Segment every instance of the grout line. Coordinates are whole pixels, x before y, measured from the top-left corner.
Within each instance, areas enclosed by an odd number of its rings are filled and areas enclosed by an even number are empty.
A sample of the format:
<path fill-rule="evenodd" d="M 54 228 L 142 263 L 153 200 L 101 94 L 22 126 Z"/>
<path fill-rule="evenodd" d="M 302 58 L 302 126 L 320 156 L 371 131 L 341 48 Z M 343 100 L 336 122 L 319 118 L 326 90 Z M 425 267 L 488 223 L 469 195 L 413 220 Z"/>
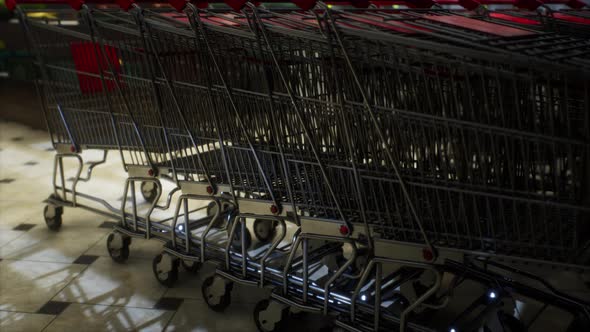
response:
<path fill-rule="evenodd" d="M 106 243 L 106 239 L 110 233 L 106 233 L 103 237 L 101 237 L 86 249 L 81 255 L 84 255 L 94 247 L 100 243 L 101 241 L 105 240 Z M 105 256 L 98 255 L 96 256 L 103 257 Z"/>
<path fill-rule="evenodd" d="M 41 332 L 45 331 L 56 319 L 59 315 L 55 315 L 52 320 L 43 327 L 44 328 L 39 331 Z M 60 316 L 63 312 L 63 310 L 61 314 L 60 312 Z"/>
<path fill-rule="evenodd" d="M 0 312 L 5 312 L 20 313 L 33 314 L 37 314 L 37 312 L 33 312 L 18 310 L 13 310 L 1 309 Z"/>
<path fill-rule="evenodd" d="M 0 248 L 1 248 L 5 247 L 18 239 L 23 236 L 28 232 L 24 231 L 26 232 L 18 231 L 14 231 L 20 233 L 20 235 L 19 235 L 5 243 L 0 246 Z"/>
<path fill-rule="evenodd" d="M 62 262 L 55 261 L 51 261 L 33 260 L 27 259 L 9 258 L 3 257 L 2 260 L 7 261 L 13 261 L 17 262 L 20 261 L 27 262 L 44 263 L 61 264 L 66 265 L 70 265 L 74 263 L 72 262 L 66 262 L 60 261 Z"/>
<path fill-rule="evenodd" d="M 178 309 L 176 310 L 174 310 L 173 313 L 164 326 L 162 330 L 163 332 L 167 331 L 168 328 L 170 324 L 174 318 L 178 311 Z M 184 300 L 183 303 L 184 305 Z M 181 305 L 182 307 L 182 304 Z"/>

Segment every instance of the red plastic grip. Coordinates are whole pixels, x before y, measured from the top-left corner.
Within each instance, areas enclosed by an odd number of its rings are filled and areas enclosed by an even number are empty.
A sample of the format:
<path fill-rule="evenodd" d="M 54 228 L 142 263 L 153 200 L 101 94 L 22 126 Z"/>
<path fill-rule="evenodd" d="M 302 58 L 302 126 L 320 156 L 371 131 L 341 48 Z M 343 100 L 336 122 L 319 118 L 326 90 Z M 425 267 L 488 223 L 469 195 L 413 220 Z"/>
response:
<path fill-rule="evenodd" d="M 481 4 L 479 1 L 475 0 L 459 0 L 459 5 L 468 10 L 474 10 L 482 5 Z"/>
<path fill-rule="evenodd" d="M 116 2 L 120 7 L 122 9 L 125 11 L 128 11 L 133 5 L 135 3 L 134 0 L 115 0 Z"/>
<path fill-rule="evenodd" d="M 5 3 L 5 5 L 9 11 L 14 11 L 14 10 L 16 7 L 16 1 L 14 0 L 6 0 Z"/>
<path fill-rule="evenodd" d="M 168 0 L 169 4 L 179 12 L 182 12 L 186 6 L 187 1 L 185 0 Z"/>
<path fill-rule="evenodd" d="M 229 6 L 236 11 L 240 11 L 245 5 L 248 1 L 246 0 L 224 0 L 225 3 Z"/>
<path fill-rule="evenodd" d="M 293 3 L 297 6 L 303 10 L 309 10 L 316 6 L 316 0 L 292 0 L 292 4 Z"/>
<path fill-rule="evenodd" d="M 68 4 L 75 10 L 79 11 L 82 7 L 84 5 L 84 1 L 82 0 L 67 0 Z"/>

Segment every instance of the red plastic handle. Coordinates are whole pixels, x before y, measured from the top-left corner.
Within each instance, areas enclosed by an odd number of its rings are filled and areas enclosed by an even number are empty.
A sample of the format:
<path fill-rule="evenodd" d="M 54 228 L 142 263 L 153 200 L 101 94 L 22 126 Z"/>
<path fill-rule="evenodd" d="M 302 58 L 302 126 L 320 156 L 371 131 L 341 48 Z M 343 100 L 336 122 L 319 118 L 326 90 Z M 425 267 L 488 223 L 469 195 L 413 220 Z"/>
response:
<path fill-rule="evenodd" d="M 403 4 L 415 8 L 427 8 L 431 7 L 435 4 L 446 5 L 459 5 L 468 10 L 472 10 L 481 5 L 502 4 L 511 4 L 517 7 L 533 10 L 544 4 L 565 4 L 572 8 L 577 9 L 583 8 L 586 4 L 580 0 L 397 0 L 389 1 L 353 0 L 329 0 L 325 3 L 331 4 L 350 5 L 359 8 L 366 8 L 371 4 L 379 6 L 389 6 L 393 4 Z M 83 4 L 87 3 L 98 4 L 118 4 L 123 10 L 129 10 L 137 0 L 6 0 L 5 3 L 8 9 L 13 11 L 18 4 L 67 4 L 76 10 L 80 10 Z M 196 5 L 199 8 L 206 8 L 209 3 L 216 3 L 223 2 L 235 10 L 241 10 L 249 0 L 140 0 L 137 2 L 163 2 L 167 1 L 172 7 L 179 11 L 184 9 L 189 1 Z M 308 10 L 316 6 L 317 0 L 264 0 L 260 2 L 280 2 L 278 3 L 290 2 L 296 5 L 303 10 Z"/>

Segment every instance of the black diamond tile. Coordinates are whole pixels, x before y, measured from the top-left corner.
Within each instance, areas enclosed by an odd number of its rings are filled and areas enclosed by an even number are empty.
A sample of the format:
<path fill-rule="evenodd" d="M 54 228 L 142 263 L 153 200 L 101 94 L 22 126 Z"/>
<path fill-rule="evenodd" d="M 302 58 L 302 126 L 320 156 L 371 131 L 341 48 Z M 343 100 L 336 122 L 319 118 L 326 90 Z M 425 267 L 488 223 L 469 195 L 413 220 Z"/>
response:
<path fill-rule="evenodd" d="M 77 264 L 88 265 L 92 264 L 99 256 L 91 255 L 80 255 L 73 263 L 73 264 Z"/>
<path fill-rule="evenodd" d="M 13 230 L 18 231 L 27 231 L 31 229 L 37 225 L 33 224 L 21 223 L 13 228 Z"/>
<path fill-rule="evenodd" d="M 14 137 L 10 139 L 15 142 L 22 141 L 24 140 L 24 137 L 20 136 L 18 137 Z"/>
<path fill-rule="evenodd" d="M 69 305 L 70 303 L 68 302 L 50 301 L 43 305 L 37 312 L 38 314 L 57 315 L 61 314 Z"/>
<path fill-rule="evenodd" d="M 5 179 L 0 179 L 0 183 L 10 183 L 14 181 L 16 179 L 10 178 L 3 178 Z"/>
<path fill-rule="evenodd" d="M 29 161 L 23 164 L 26 166 L 33 166 L 38 164 L 38 162 L 33 161 Z"/>
<path fill-rule="evenodd" d="M 155 304 L 154 309 L 167 310 L 171 311 L 175 311 L 180 307 L 184 300 L 185 299 L 179 298 L 175 298 L 163 297 Z"/>
<path fill-rule="evenodd" d="M 53 147 L 49 147 L 44 150 L 46 151 L 54 151 L 54 148 Z"/>
<path fill-rule="evenodd" d="M 98 226 L 100 228 L 102 228 L 111 229 L 118 224 L 117 222 L 109 221 L 105 221 Z"/>

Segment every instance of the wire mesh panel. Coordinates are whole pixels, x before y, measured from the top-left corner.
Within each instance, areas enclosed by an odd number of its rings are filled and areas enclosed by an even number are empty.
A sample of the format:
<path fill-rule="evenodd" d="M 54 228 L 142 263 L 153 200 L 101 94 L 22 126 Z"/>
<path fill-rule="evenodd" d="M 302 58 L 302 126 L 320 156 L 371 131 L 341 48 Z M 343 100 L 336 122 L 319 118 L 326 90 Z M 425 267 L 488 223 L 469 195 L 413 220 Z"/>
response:
<path fill-rule="evenodd" d="M 164 132 L 162 99 L 156 85 L 150 55 L 150 51 L 142 36 L 134 19 L 130 13 L 93 10 L 89 15 L 96 40 L 101 44 L 102 53 L 111 52 L 117 59 L 116 65 L 109 65 L 103 68 L 106 85 L 114 87 L 109 95 L 111 103 L 122 116 L 117 119 L 117 127 L 120 134 L 121 145 L 126 165 L 155 166 L 168 166 L 168 148 Z"/>
<path fill-rule="evenodd" d="M 111 119 L 115 116 L 109 108 L 105 95 L 114 88 L 110 85 L 104 85 L 100 75 L 100 67 L 109 61 L 117 69 L 118 63 L 112 49 L 108 49 L 104 54 L 98 55 L 99 47 L 91 38 L 84 22 L 79 25 L 64 25 L 60 19 L 43 19 L 27 18 L 24 24 L 27 38 L 42 78 L 39 82 L 42 101 L 48 126 L 54 144 L 64 144 L 71 145 L 75 148 L 85 147 L 90 148 L 117 148 L 116 133 Z"/>
<path fill-rule="evenodd" d="M 384 237 L 404 241 L 417 241 L 422 237 L 407 204 L 412 201 L 429 238 L 440 245 L 546 260 L 573 262 L 578 252 L 586 246 L 588 232 L 588 114 L 589 76 L 581 67 L 577 73 L 518 59 L 495 54 L 472 52 L 461 48 L 447 49 L 411 43 L 406 39 L 389 38 L 345 25 L 350 20 L 338 18 L 332 26 L 334 38 L 340 39 L 351 66 L 342 72 L 346 99 L 356 102 L 356 123 L 363 128 L 362 132 L 380 131 L 379 139 L 368 134 L 368 143 L 359 136 L 355 145 L 367 149 L 359 154 L 372 161 L 361 164 L 368 171 L 363 181 L 369 214 Z M 408 192 L 406 196 L 395 180 L 406 182 Z M 403 174 L 400 179 L 392 172 L 394 162 Z M 391 149 L 393 158 L 388 158 L 383 147 Z"/>

